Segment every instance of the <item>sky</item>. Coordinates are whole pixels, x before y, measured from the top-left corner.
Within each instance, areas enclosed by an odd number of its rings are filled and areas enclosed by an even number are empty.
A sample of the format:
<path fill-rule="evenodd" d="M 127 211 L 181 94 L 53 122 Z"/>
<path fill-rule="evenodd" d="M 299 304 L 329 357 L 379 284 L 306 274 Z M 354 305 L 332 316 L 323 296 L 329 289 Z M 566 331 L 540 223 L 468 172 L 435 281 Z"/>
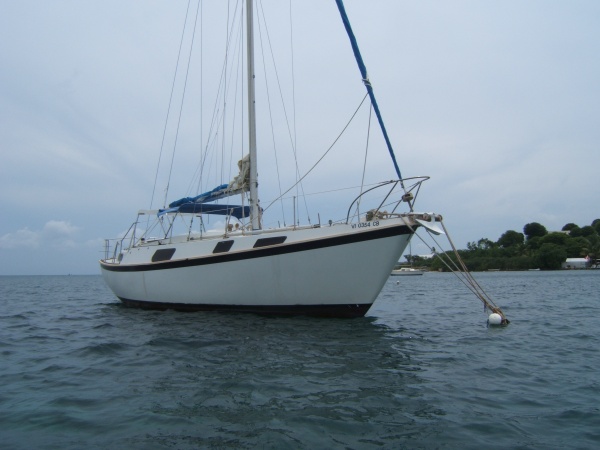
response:
<path fill-rule="evenodd" d="M 600 2 L 593 0 L 552 1 L 406 0 L 345 0 L 346 9 L 355 32 L 404 177 L 427 176 L 415 209 L 442 214 L 453 241 L 460 248 L 484 237 L 495 241 L 507 230 L 521 231 L 526 223 L 539 222 L 549 230 L 559 230 L 570 221 L 584 227 L 600 216 L 598 179 L 600 130 Z M 202 55 L 190 68 L 178 142 L 165 123 L 172 85 L 180 89 L 186 72 L 181 68 L 176 86 L 173 80 L 188 0 L 131 1 L 24 0 L 0 4 L 0 275 L 98 274 L 105 239 L 125 233 L 139 209 L 147 208 L 164 194 L 164 169 L 156 170 L 161 147 L 177 149 L 169 191 L 169 201 L 189 194 L 201 140 L 209 126 L 216 92 L 222 63 L 225 1 L 207 0 L 202 5 Z M 259 121 L 259 148 L 268 148 L 272 139 L 266 125 L 271 120 L 278 122 L 286 114 L 292 118 L 300 172 L 304 173 L 332 143 L 364 96 L 364 89 L 334 0 L 261 0 L 275 54 L 284 57 L 278 69 L 283 88 L 292 92 L 293 108 Z M 305 193 L 360 183 L 360 177 L 348 180 L 363 164 L 365 132 L 351 131 L 305 182 Z M 371 128 L 369 180 L 393 179 L 394 171 L 375 128 Z M 267 153 L 258 158 L 262 206 L 277 188 L 262 175 L 274 175 L 274 158 Z M 315 211 L 323 221 L 329 219 L 328 202 L 318 202 Z M 277 164 L 293 166 L 291 157 L 282 155 Z M 257 72 L 257 96 L 264 93 L 263 82 Z M 412 253 L 428 253 L 416 240 Z M 266 112 L 265 102 L 257 98 L 259 113 Z M 356 122 L 369 120 L 364 108 Z M 170 152 L 160 157 L 169 169 Z M 171 117 L 177 117 L 178 103 L 173 103 Z M 197 61 L 207 70 L 201 77 Z M 344 212 L 352 198 L 338 208 Z M 201 91 L 203 100 L 191 100 Z M 156 174 L 161 181 L 154 191 Z"/>

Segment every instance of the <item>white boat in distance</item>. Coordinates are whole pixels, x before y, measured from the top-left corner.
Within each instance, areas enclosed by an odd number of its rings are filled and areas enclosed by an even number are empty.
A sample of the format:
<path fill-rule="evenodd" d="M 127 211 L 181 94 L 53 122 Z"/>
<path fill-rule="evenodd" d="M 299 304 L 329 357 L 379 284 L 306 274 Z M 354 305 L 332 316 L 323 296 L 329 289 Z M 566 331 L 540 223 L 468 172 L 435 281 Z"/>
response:
<path fill-rule="evenodd" d="M 405 268 L 401 268 L 392 270 L 391 275 L 394 276 L 414 276 L 423 275 L 424 271 L 419 269 L 404 267 Z"/>
<path fill-rule="evenodd" d="M 257 167 L 252 0 L 246 0 L 246 16 L 248 63 L 247 88 L 249 154 L 239 162 L 240 174 L 232 181 L 203 194 L 178 200 L 159 210 L 141 210 L 124 238 L 107 240 L 104 258 L 99 261 L 105 283 L 124 304 L 137 307 L 189 311 L 228 311 L 270 314 L 297 314 L 334 317 L 356 317 L 365 315 L 375 300 L 417 228 L 421 226 L 435 230 L 436 214 L 414 213 L 413 203 L 426 176 L 402 180 L 372 89 L 341 0 L 336 2 L 349 37 L 374 111 L 381 127 L 398 178 L 367 189 L 352 201 L 345 220 L 302 226 L 297 225 L 268 229 L 262 227 L 262 210 L 259 204 Z M 221 231 L 192 230 L 192 222 L 201 223 L 206 215 L 222 215 L 226 224 Z M 351 215 L 352 211 L 375 189 L 380 189 L 379 199 L 365 214 Z M 242 195 L 242 205 L 214 204 L 215 201 L 233 195 Z M 187 224 L 182 234 L 173 233 L 175 223 L 183 220 Z M 156 225 L 142 228 L 141 224 L 154 220 Z M 398 212 L 403 205 L 407 212 Z"/>

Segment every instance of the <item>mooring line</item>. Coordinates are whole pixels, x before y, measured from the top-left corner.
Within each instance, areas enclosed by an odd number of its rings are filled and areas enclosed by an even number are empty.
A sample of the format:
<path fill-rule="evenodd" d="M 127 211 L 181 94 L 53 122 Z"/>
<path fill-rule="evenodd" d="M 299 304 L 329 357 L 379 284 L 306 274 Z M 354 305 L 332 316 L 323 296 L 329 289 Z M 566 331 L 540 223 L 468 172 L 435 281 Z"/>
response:
<path fill-rule="evenodd" d="M 443 230 L 456 258 L 456 262 L 444 252 L 438 252 L 425 241 L 407 221 L 404 221 L 410 229 L 432 252 L 473 294 L 481 300 L 484 305 L 484 309 L 489 309 L 492 313 L 487 323 L 492 323 L 492 315 L 495 314 L 499 316 L 499 322 L 492 324 L 507 325 L 510 323 L 500 308 L 495 303 L 470 272 L 455 246 L 442 218 L 439 222 L 442 226 Z M 442 250 L 444 249 L 435 238 L 430 230 L 426 229 L 434 243 Z M 433 220 L 435 221 L 435 215 Z M 453 267 L 448 263 L 451 263 Z"/>

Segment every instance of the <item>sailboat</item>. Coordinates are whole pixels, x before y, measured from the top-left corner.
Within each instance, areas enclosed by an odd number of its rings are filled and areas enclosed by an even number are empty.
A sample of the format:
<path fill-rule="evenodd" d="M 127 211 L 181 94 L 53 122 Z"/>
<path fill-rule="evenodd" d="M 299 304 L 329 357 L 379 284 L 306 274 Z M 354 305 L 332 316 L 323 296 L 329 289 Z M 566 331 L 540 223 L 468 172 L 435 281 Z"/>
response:
<path fill-rule="evenodd" d="M 336 1 L 366 88 L 394 166 L 398 178 L 366 189 L 350 202 L 346 218 L 339 221 L 304 225 L 296 224 L 272 228 L 263 226 L 263 210 L 259 202 L 255 94 L 253 1 L 246 0 L 248 143 L 249 153 L 238 163 L 240 173 L 230 182 L 193 197 L 184 197 L 160 209 L 139 211 L 136 219 L 124 237 L 106 241 L 104 258 L 100 260 L 101 273 L 107 285 L 126 306 L 187 311 L 228 311 L 283 315 L 301 315 L 331 317 L 363 317 L 373 304 L 414 233 L 420 227 L 436 230 L 437 215 L 415 212 L 413 207 L 421 185 L 428 177 L 402 178 L 353 32 L 342 1 Z M 221 216 L 226 224 L 221 230 L 193 230 L 192 222 L 203 223 L 208 216 Z M 376 190 L 381 193 L 376 203 L 363 213 L 353 214 L 366 200 Z M 221 199 L 240 195 L 242 204 L 216 203 Z M 189 225 L 181 235 L 174 233 L 175 223 L 181 221 Z M 151 219 L 157 226 L 141 226 Z"/>
<path fill-rule="evenodd" d="M 391 275 L 394 276 L 414 276 L 423 275 L 424 271 L 420 269 L 416 269 L 411 267 L 399 267 L 392 270 Z"/>

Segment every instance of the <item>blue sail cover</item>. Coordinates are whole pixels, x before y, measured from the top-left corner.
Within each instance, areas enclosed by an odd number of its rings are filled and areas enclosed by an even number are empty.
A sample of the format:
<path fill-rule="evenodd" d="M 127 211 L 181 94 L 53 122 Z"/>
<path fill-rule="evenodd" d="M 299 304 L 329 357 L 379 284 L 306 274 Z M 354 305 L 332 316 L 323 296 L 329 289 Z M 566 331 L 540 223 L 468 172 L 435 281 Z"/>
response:
<path fill-rule="evenodd" d="M 169 213 L 177 212 L 184 213 L 202 214 L 225 215 L 230 215 L 237 218 L 238 220 L 249 217 L 250 213 L 250 207 L 248 206 L 233 205 L 211 204 L 188 202 L 177 206 L 166 209 L 160 210 L 158 214 L 160 216 Z"/>
<path fill-rule="evenodd" d="M 225 192 L 229 185 L 228 184 L 224 184 L 217 187 L 212 190 L 199 195 L 195 197 L 188 197 L 182 198 L 173 202 L 169 204 L 169 208 L 173 208 L 189 203 L 204 203 L 218 200 L 225 197 L 231 194 Z"/>

